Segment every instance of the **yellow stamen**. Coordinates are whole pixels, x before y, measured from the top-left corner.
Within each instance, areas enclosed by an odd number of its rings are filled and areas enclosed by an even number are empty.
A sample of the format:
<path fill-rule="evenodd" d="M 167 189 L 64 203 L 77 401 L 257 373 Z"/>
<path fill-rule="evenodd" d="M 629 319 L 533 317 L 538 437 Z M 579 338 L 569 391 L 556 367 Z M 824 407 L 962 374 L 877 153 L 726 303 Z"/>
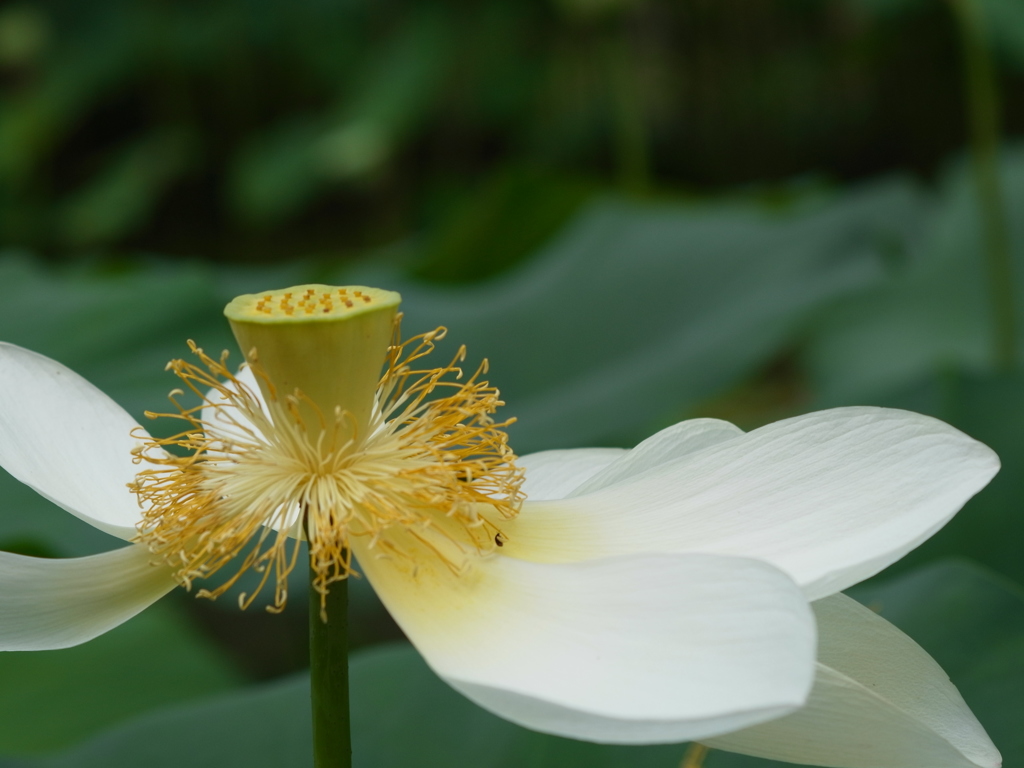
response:
<path fill-rule="evenodd" d="M 497 390 L 478 378 L 486 371 L 486 362 L 467 381 L 460 381 L 464 347 L 450 364 L 433 370 L 414 367 L 445 334 L 442 328 L 398 344 L 396 332 L 366 428 L 356 435 L 339 427 L 311 429 L 303 415 L 314 409 L 322 424 L 352 419 L 346 410 L 323 413 L 301 391 L 279 392 L 257 362 L 251 364 L 267 403 L 226 368 L 227 352 L 215 361 L 191 343 L 200 365 L 176 359 L 168 366 L 202 402 L 194 407 L 179 406 L 176 414 L 146 414 L 184 420 L 185 430 L 169 438 L 148 438 L 136 455 L 143 468 L 132 486 L 144 511 L 137 539 L 176 569 L 180 582 L 190 588 L 195 580 L 208 577 L 246 550 L 236 572 L 224 585 L 197 593 L 213 599 L 226 591 L 249 569 L 262 574 L 258 588 L 239 599 L 246 608 L 272 577 L 275 588 L 272 611 L 282 610 L 287 598 L 287 578 L 297 563 L 299 538 L 308 538 L 315 588 L 325 597 L 330 585 L 353 574 L 350 541 L 364 536 L 369 550 L 416 571 L 415 552 L 432 551 L 446 567 L 458 572 L 471 557 L 491 552 L 505 541 L 498 524 L 518 514 L 522 476 L 503 430 L 512 420 L 495 423 L 491 416 L 502 403 Z M 266 295 L 253 297 L 252 314 L 265 314 Z"/>

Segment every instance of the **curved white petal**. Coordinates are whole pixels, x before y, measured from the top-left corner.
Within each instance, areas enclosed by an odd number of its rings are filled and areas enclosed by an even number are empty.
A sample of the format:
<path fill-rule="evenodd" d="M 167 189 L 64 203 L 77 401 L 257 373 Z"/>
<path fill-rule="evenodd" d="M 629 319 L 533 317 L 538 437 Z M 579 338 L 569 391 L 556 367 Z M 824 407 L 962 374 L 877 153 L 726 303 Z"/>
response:
<path fill-rule="evenodd" d="M 1000 754 L 939 665 L 916 643 L 882 618 L 845 595 L 835 595 L 813 604 L 819 630 L 819 665 L 813 690 L 805 708 L 778 720 L 706 741 L 708 746 L 783 761 L 839 768 L 999 768 Z"/>
<path fill-rule="evenodd" d="M 640 443 L 566 495 L 577 496 L 585 495 L 624 481 L 640 473 L 711 446 L 719 444 L 744 434 L 742 430 L 729 422 L 704 418 L 684 421 L 663 429 Z"/>
<path fill-rule="evenodd" d="M 255 438 L 265 439 L 260 430 L 242 410 L 232 405 L 219 389 L 210 389 L 206 394 L 201 416 L 206 434 L 215 441 L 207 450 L 208 455 L 215 455 L 223 451 L 223 443 L 252 443 Z M 268 407 L 255 375 L 249 365 L 245 365 L 235 374 L 235 378 L 257 402 L 267 419 L 273 424 L 273 417 Z M 285 531 L 290 535 L 305 541 L 305 533 L 298 524 L 303 512 L 298 504 L 292 504 L 288 513 L 276 518 L 268 527 L 275 531 Z M 233 391 L 238 391 L 238 386 L 227 380 L 223 386 Z"/>
<path fill-rule="evenodd" d="M 119 549 L 89 557 L 61 559 L 33 558 L 0 551 L 0 651 L 10 651 L 59 649 L 81 644 L 123 623 L 157 600 L 176 586 L 171 569 L 163 565 L 151 564 L 152 554 L 142 545 L 130 545 Z"/>
<path fill-rule="evenodd" d="M 10 344 L 0 343 L 0 463 L 10 474 L 56 504 L 99 529 L 127 540 L 136 534 L 135 524 L 142 518 L 135 496 L 126 488 L 139 470 L 130 451 L 141 443 L 130 434 L 138 427 L 134 419 L 108 396 L 68 368 L 44 356 Z"/>
<path fill-rule="evenodd" d="M 569 737 L 604 743 L 659 743 L 706 737 L 774 718 L 801 705 L 812 682 L 815 634 L 811 613 L 797 586 L 776 569 L 756 561 L 705 555 L 628 557 L 574 564 L 538 564 L 493 555 L 457 576 L 436 561 L 418 561 L 415 573 L 408 573 L 391 560 L 377 559 L 357 541 L 359 562 L 387 608 L 432 668 L 451 685 L 488 710 L 528 728 Z"/>
<path fill-rule="evenodd" d="M 623 449 L 615 448 L 584 448 L 580 449 L 549 450 L 526 455 L 516 458 L 516 464 L 525 470 L 525 479 L 522 489 L 528 498 L 536 500 L 557 499 L 567 496 L 576 488 L 627 452 Z"/>
<path fill-rule="evenodd" d="M 990 449 L 938 420 L 905 411 L 862 407 L 824 411 L 782 421 L 659 465 L 596 492 L 557 501 L 526 502 L 518 517 L 502 524 L 506 555 L 544 562 L 564 562 L 642 552 L 707 552 L 767 560 L 790 575 L 811 599 L 827 596 L 875 574 L 936 532 L 998 472 L 999 460 Z"/>
<path fill-rule="evenodd" d="M 518 458 L 516 463 L 527 471 L 523 489 L 528 499 L 537 500 L 559 499 L 593 492 L 663 463 L 743 434 L 742 430 L 728 422 L 712 419 L 695 419 L 678 423 L 660 431 L 629 450 L 614 448 L 592 448 L 552 450 L 529 454 Z"/>
<path fill-rule="evenodd" d="M 229 402 L 218 389 L 210 389 L 206 395 L 206 403 L 202 410 L 202 418 L 209 435 L 226 441 L 251 442 L 251 437 L 258 429 L 238 408 L 224 406 Z M 271 418 L 255 375 L 249 366 L 245 365 L 235 374 L 236 378 L 255 398 L 269 418 Z M 229 381 L 224 386 L 234 387 Z"/>

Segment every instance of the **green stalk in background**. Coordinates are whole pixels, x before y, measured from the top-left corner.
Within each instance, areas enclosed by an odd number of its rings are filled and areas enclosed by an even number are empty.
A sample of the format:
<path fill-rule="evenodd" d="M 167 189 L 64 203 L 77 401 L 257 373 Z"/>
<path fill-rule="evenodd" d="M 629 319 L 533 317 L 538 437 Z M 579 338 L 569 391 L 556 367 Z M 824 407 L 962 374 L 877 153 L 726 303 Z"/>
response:
<path fill-rule="evenodd" d="M 626 192 L 644 195 L 650 189 L 650 164 L 647 129 L 636 69 L 633 59 L 633 49 L 628 38 L 628 31 L 622 19 L 617 19 L 614 28 L 609 31 L 603 45 L 609 95 L 613 112 L 614 154 L 621 185 Z"/>
<path fill-rule="evenodd" d="M 998 171 L 998 157 L 1000 134 L 999 103 L 996 76 L 977 0 L 949 0 L 962 37 L 963 63 L 968 106 L 973 169 L 981 211 L 994 323 L 996 363 L 1005 370 L 1015 367 L 1016 349 L 1016 326 L 1013 269 L 1005 204 Z"/>
<path fill-rule="evenodd" d="M 709 751 L 709 748 L 697 742 L 691 742 L 685 753 L 681 762 L 679 768 L 703 768 L 704 761 Z"/>

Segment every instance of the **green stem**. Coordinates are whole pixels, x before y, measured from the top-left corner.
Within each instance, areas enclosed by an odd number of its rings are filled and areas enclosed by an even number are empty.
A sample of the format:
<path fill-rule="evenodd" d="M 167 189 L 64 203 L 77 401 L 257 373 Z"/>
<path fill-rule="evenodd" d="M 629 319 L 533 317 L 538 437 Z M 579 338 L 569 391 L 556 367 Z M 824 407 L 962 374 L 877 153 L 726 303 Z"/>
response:
<path fill-rule="evenodd" d="M 613 108 L 615 155 L 621 184 L 626 191 L 641 195 L 647 192 L 650 186 L 650 165 L 647 130 L 642 101 L 632 57 L 632 49 L 624 24 L 620 22 L 604 42 L 605 55 L 610 94 Z"/>
<path fill-rule="evenodd" d="M 1016 356 L 1016 325 L 1012 258 L 1006 210 L 998 170 L 998 153 L 1000 137 L 999 103 L 996 77 L 977 0 L 950 0 L 961 33 L 970 125 L 973 169 L 982 218 L 995 332 L 996 363 L 1003 369 L 1013 368 Z"/>
<path fill-rule="evenodd" d="M 314 768 L 350 768 L 352 764 L 350 726 L 349 718 L 347 580 L 332 583 L 325 604 L 327 622 L 321 619 L 321 595 L 311 585 L 309 605 L 311 696 L 312 710 Z M 311 582 L 315 573 L 311 570 Z"/>
<path fill-rule="evenodd" d="M 683 758 L 679 768 L 703 768 L 704 761 L 709 751 L 709 748 L 697 742 L 691 742 Z"/>

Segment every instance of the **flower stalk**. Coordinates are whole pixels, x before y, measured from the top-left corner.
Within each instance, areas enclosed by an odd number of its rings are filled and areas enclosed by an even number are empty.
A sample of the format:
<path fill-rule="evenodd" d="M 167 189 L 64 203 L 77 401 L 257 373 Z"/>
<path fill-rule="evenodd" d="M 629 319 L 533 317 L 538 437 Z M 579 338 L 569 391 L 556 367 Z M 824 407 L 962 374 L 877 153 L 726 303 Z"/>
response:
<path fill-rule="evenodd" d="M 347 578 L 332 584 L 322 607 L 320 593 L 315 589 L 316 571 L 311 568 L 311 584 L 309 605 L 310 657 L 313 751 L 315 768 L 348 768 L 352 765 L 349 701 L 347 590 Z M 326 621 L 322 614 L 322 609 L 326 609 Z"/>

